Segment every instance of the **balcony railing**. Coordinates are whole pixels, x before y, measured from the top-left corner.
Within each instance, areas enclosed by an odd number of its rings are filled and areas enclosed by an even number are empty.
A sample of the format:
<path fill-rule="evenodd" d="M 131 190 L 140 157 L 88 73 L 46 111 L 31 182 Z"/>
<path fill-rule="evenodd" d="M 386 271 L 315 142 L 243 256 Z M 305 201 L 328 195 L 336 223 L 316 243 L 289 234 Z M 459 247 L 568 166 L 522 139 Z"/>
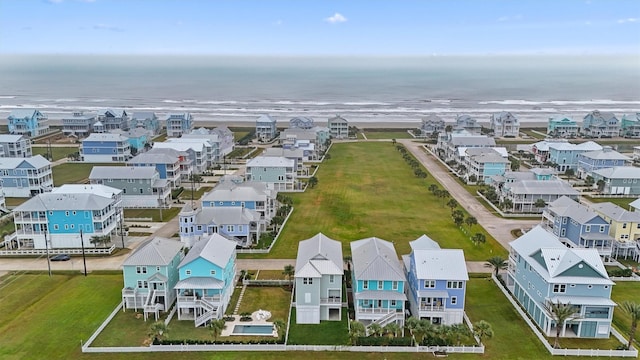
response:
<path fill-rule="evenodd" d="M 361 314 L 386 314 L 394 312 L 398 312 L 402 311 L 400 309 L 390 308 L 375 308 L 361 307 L 362 306 L 358 307 L 356 311 Z"/>
<path fill-rule="evenodd" d="M 331 297 L 327 298 L 320 298 L 320 303 L 323 304 L 341 304 L 342 302 L 341 298 L 339 297 Z"/>
<path fill-rule="evenodd" d="M 419 308 L 420 311 L 445 311 L 447 307 L 443 306 L 425 304 L 421 304 Z"/>

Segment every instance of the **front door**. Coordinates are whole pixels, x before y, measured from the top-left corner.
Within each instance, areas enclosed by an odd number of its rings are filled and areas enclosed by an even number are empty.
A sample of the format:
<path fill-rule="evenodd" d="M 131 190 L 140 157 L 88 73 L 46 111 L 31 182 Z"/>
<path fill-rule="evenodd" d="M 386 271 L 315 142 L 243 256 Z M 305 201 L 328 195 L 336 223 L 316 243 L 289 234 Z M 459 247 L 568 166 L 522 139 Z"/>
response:
<path fill-rule="evenodd" d="M 153 290 L 157 290 L 158 288 L 158 283 L 154 282 L 153 281 L 152 286 Z"/>
<path fill-rule="evenodd" d="M 378 300 L 377 302 L 377 306 L 378 308 L 382 308 L 382 300 Z"/>

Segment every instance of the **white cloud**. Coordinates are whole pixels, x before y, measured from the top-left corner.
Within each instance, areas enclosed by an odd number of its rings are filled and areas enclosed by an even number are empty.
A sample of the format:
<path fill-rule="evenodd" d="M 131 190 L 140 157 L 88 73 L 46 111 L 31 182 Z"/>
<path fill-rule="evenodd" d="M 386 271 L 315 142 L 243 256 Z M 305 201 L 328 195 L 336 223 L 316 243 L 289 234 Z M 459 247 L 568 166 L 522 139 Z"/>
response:
<path fill-rule="evenodd" d="M 331 23 L 331 24 L 342 23 L 347 21 L 347 18 L 341 14 L 340 13 L 336 13 L 332 16 L 324 19 L 325 21 Z"/>
<path fill-rule="evenodd" d="M 621 19 L 617 21 L 619 24 L 628 23 L 632 23 L 637 22 L 640 20 L 637 18 L 628 18 L 626 19 Z"/>
<path fill-rule="evenodd" d="M 94 30 L 106 30 L 120 32 L 124 31 L 124 29 L 115 26 L 104 24 L 97 24 L 93 25 L 93 27 Z"/>

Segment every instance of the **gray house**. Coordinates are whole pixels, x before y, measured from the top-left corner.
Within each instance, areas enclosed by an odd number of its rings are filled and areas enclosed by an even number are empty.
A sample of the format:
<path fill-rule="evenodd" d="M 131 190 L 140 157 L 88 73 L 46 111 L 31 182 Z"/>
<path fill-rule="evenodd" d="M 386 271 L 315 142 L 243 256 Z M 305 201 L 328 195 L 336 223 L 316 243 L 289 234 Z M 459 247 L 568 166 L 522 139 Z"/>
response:
<path fill-rule="evenodd" d="M 640 195 L 640 168 L 631 166 L 619 166 L 597 170 L 592 173 L 597 186 L 603 194 L 617 195 L 625 195 L 636 196 Z"/>
<path fill-rule="evenodd" d="M 106 109 L 98 112 L 98 121 L 102 124 L 104 132 L 108 132 L 111 130 L 121 129 L 119 130 L 129 130 L 129 116 L 125 109 Z"/>
<path fill-rule="evenodd" d="M 32 151 L 32 147 L 30 139 L 24 135 L 20 135 L 0 134 L 0 157 L 27 158 L 33 156 Z"/>
<path fill-rule="evenodd" d="M 440 117 L 436 115 L 432 114 L 422 118 L 421 126 L 420 130 L 421 130 L 421 137 L 427 137 L 431 136 L 435 132 L 441 133 L 445 131 L 445 121 Z"/>
<path fill-rule="evenodd" d="M 277 135 L 276 119 L 267 114 L 260 116 L 256 121 L 256 135 L 257 139 L 263 141 L 267 141 L 273 139 Z"/>
<path fill-rule="evenodd" d="M 326 237 L 323 233 L 319 233 L 313 237 L 299 242 L 298 252 L 296 261 L 295 272 L 296 324 L 317 324 L 324 320 L 341 321 L 342 302 L 343 266 L 342 247 L 340 242 Z"/>
<path fill-rule="evenodd" d="M 292 119 L 291 119 L 289 123 L 289 128 L 310 129 L 314 128 L 314 121 L 312 118 L 308 117 L 296 117 Z"/>
<path fill-rule="evenodd" d="M 63 134 L 67 136 L 75 136 L 79 138 L 83 138 L 88 136 L 93 131 L 93 127 L 97 120 L 97 115 L 91 112 L 87 113 L 80 111 L 75 111 L 71 117 L 65 117 L 62 119 L 63 127 Z"/>
<path fill-rule="evenodd" d="M 340 116 L 341 115 L 336 115 L 336 116 L 328 119 L 328 127 L 330 131 L 332 138 L 339 139 L 344 139 L 348 138 L 349 134 L 349 128 L 348 121 Z"/>
<path fill-rule="evenodd" d="M 145 167 L 129 166 L 125 167 L 115 166 L 94 166 L 88 178 L 92 184 L 102 184 L 122 190 L 122 199 L 123 207 L 128 208 L 155 208 L 167 206 L 171 201 L 171 183 L 166 179 L 161 179 L 159 174 L 155 167 Z"/>

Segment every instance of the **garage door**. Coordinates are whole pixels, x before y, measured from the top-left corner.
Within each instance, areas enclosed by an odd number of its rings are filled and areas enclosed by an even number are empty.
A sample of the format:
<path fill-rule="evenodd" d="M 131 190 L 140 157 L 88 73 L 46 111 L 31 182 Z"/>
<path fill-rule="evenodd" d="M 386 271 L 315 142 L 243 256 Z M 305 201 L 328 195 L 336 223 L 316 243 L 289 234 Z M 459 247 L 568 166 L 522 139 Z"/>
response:
<path fill-rule="evenodd" d="M 320 324 L 320 317 L 319 308 L 312 308 L 296 307 L 296 323 L 301 324 Z"/>

